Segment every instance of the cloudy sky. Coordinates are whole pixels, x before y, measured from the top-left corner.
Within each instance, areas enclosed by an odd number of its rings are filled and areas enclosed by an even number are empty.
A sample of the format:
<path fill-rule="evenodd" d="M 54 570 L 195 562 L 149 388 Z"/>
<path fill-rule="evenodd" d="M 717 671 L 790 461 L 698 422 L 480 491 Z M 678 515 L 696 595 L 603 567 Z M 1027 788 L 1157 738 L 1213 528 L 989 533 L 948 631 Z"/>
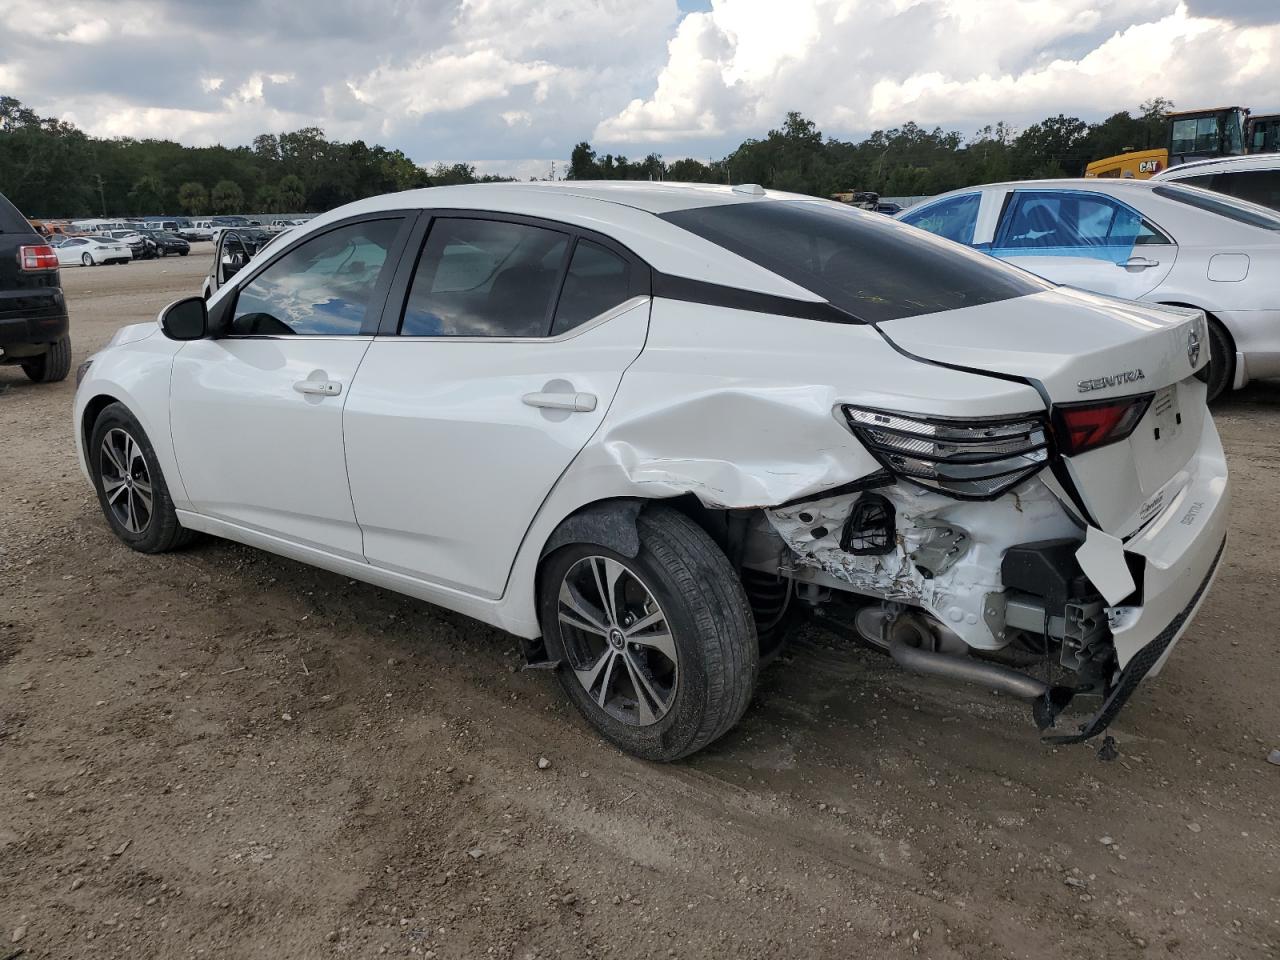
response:
<path fill-rule="evenodd" d="M 853 137 L 910 120 L 969 133 L 1001 118 L 1021 125 L 1060 111 L 1093 120 L 1161 95 L 1186 108 L 1234 103 L 1280 112 L 1280 2 L 1273 0 L 556 0 L 57 0 L 53 3 L 0 0 L 0 91 L 101 136 L 171 137 L 190 144 L 247 144 L 256 133 L 317 125 L 341 140 L 359 138 L 401 148 L 418 162 L 467 160 L 488 171 L 543 175 L 580 140 L 625 155 L 721 156 L 744 138 L 777 125 L 787 110 L 801 110 L 830 135 Z"/>

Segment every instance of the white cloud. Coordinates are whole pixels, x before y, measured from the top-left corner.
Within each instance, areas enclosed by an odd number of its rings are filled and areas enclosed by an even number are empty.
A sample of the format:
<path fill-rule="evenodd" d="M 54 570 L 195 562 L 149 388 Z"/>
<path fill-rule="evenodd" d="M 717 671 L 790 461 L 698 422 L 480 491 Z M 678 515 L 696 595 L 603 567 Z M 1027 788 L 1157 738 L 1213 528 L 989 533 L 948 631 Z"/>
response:
<path fill-rule="evenodd" d="M 908 121 L 962 128 L 1001 119 L 1036 119 L 1063 111 L 1097 118 L 1160 94 L 1188 108 L 1226 102 L 1272 106 L 1275 64 L 1280 61 L 1280 7 L 1272 24 L 1242 27 L 1225 20 L 1196 17 L 1175 0 L 1121 0 L 1100 9 L 1094 0 L 950 0 L 944 3 L 885 0 L 790 0 L 785 17 L 766 0 L 714 0 L 711 12 L 686 16 L 668 47 L 668 58 L 651 92 L 598 123 L 595 137 L 609 143 L 666 143 L 686 138 L 757 134 L 797 109 L 831 133 L 865 131 Z"/>
<path fill-rule="evenodd" d="M 828 135 L 852 137 L 912 120 L 968 132 L 1002 118 L 1020 125 L 1061 111 L 1094 120 L 1157 95 L 1189 108 L 1227 102 L 1278 109 L 1272 77 L 1280 60 L 1280 9 L 1275 0 L 1187 0 L 1192 12 L 1175 0 L 729 0 L 711 0 L 710 11 L 681 14 L 674 0 L 333 0 L 308 5 L 284 0 L 228 0 L 222 7 L 197 0 L 110 0 L 63 0 L 46 5 L 0 0 L 0 91 L 18 97 L 42 114 L 63 117 L 100 136 L 170 137 L 189 144 L 248 144 L 256 134 L 319 126 L 331 137 L 383 143 L 416 158 L 471 158 L 481 171 L 546 176 L 552 158 L 588 138 L 603 152 L 723 155 L 747 136 L 760 136 L 793 109 L 813 118 Z"/>
<path fill-rule="evenodd" d="M 449 53 L 423 58 L 402 67 L 380 67 L 363 79 L 348 86 L 359 101 L 388 113 L 417 117 L 437 112 L 462 110 L 486 101 L 505 98 L 517 88 L 541 83 L 556 77 L 560 68 L 542 61 L 514 61 L 493 50 L 478 50 L 464 54 Z"/>

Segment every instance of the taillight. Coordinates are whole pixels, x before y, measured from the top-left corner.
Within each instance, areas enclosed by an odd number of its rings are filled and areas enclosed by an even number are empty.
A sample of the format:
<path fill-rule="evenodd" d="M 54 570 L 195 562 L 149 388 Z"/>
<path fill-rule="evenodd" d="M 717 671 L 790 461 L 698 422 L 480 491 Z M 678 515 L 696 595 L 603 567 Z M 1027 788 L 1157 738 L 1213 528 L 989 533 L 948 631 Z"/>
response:
<path fill-rule="evenodd" d="M 58 269 L 59 264 L 54 249 L 47 245 L 28 245 L 19 247 L 18 258 L 20 269 L 25 272 L 37 272 Z"/>
<path fill-rule="evenodd" d="M 1046 421 L 1038 413 L 1008 418 L 971 419 L 925 418 L 910 414 L 845 406 L 844 412 L 852 429 L 873 454 L 893 472 L 930 489 L 964 499 L 986 499 L 1000 495 L 1036 473 L 1049 459 Z"/>
<path fill-rule="evenodd" d="M 1068 456 L 1078 454 L 1127 439 L 1145 414 L 1153 398 L 1153 393 L 1139 396 L 1096 402 L 1054 406 L 1054 431 L 1060 453 Z"/>

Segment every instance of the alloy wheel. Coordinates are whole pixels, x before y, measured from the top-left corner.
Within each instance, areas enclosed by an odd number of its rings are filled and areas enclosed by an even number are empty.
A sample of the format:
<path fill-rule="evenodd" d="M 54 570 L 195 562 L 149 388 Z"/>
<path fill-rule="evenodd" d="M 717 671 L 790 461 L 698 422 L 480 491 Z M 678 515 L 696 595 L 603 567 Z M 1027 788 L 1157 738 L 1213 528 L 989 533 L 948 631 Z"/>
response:
<path fill-rule="evenodd" d="M 100 481 L 108 508 L 119 524 L 132 534 L 142 534 L 150 524 L 153 513 L 153 492 L 151 480 L 141 448 L 131 435 L 121 428 L 113 428 L 103 438 L 100 461 Z"/>
<path fill-rule="evenodd" d="M 94 262 L 92 255 L 86 252 L 87 253 L 82 254 L 82 264 L 87 267 L 88 266 L 92 266 Z"/>
<path fill-rule="evenodd" d="M 565 574 L 558 592 L 557 614 L 568 666 L 593 701 L 610 716 L 629 725 L 648 726 L 662 720 L 673 704 L 679 680 L 678 653 L 667 617 L 642 579 L 618 559 L 592 555 L 575 562 Z"/>

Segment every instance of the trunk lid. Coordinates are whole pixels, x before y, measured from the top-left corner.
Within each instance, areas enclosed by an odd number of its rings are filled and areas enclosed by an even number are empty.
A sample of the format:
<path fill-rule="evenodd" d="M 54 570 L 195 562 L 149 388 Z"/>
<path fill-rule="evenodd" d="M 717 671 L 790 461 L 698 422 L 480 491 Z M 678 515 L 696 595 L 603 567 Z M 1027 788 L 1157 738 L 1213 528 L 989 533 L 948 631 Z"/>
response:
<path fill-rule="evenodd" d="M 880 332 L 896 346 L 923 359 L 1032 381 L 1054 406 L 1152 394 L 1154 399 L 1128 439 L 1062 459 L 1095 524 L 1110 534 L 1127 538 L 1160 513 L 1190 479 L 1190 467 L 1208 417 L 1204 386 L 1193 374 L 1208 362 L 1207 326 L 1201 311 L 1141 304 L 1065 288 L 976 307 L 893 320 L 879 325 Z"/>

